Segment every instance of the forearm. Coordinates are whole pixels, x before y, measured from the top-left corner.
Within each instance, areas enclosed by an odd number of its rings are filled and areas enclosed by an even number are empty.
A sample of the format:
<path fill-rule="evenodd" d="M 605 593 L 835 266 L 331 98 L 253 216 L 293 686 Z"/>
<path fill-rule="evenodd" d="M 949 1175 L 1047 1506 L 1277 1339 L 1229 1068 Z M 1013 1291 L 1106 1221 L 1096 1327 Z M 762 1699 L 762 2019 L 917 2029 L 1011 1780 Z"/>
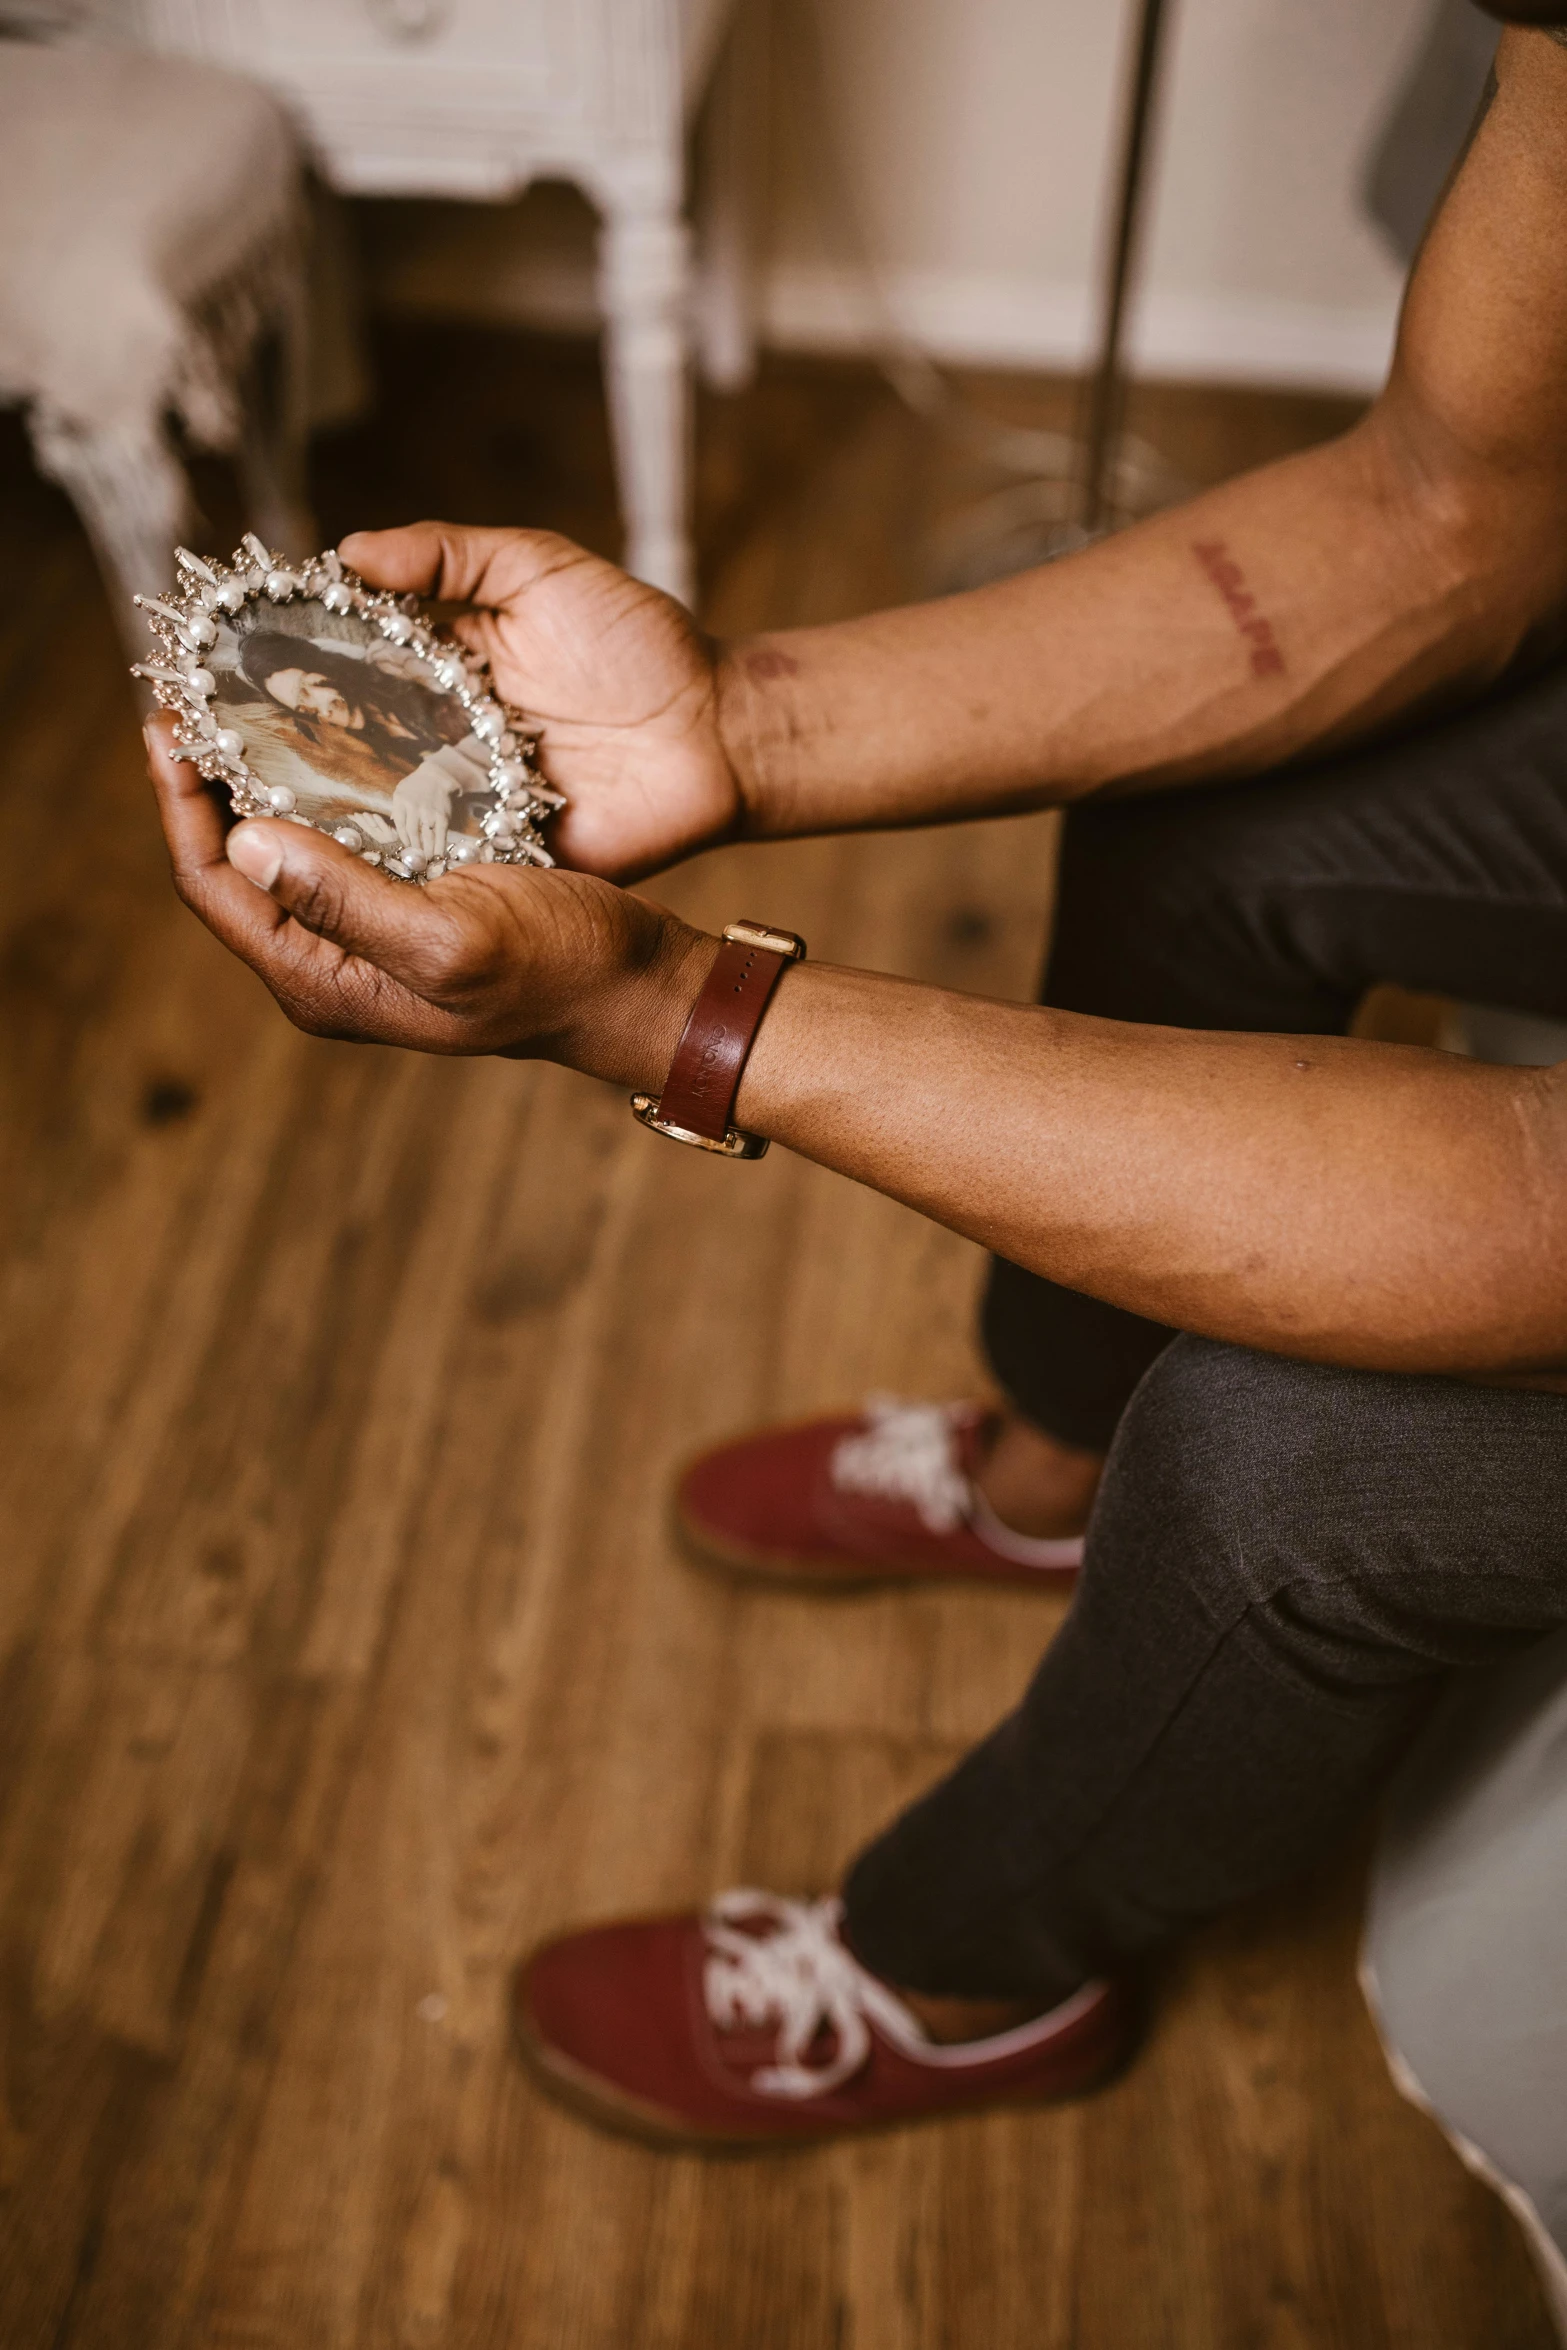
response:
<path fill-rule="evenodd" d="M 901 1200 L 1036 1272 L 1179 1328 L 1291 1355 L 1375 1368 L 1495 1374 L 1567 1366 L 1567 1240 L 1561 1206 L 1567 1139 L 1560 1088 L 1550 1073 L 1496 1069 L 1437 1053 L 1333 1039 L 1201 1034 L 1136 1026 L 967 998 L 859 973 L 807 966 L 787 976 L 746 1073 L 736 1116 L 802 1153 Z"/>
<path fill-rule="evenodd" d="M 1515 655 L 1546 594 L 1491 517 L 1427 486 L 1400 446 L 1396 424 L 1381 416 L 1335 444 L 1238 480 L 1067 560 L 972 594 L 728 647 L 720 669 L 724 738 L 742 790 L 748 832 L 759 837 L 925 822 L 1063 802 L 1105 788 L 1147 788 L 1258 770 L 1368 731 L 1401 711 L 1498 674 Z"/>
<path fill-rule="evenodd" d="M 1567 1367 L 1567 1236 L 1562 1209 L 1567 1142 L 1562 1089 L 1552 1073 L 1491 1068 L 1443 1054 L 1341 1040 L 1195 1033 L 1110 1022 L 946 993 L 872 975 L 807 964 L 787 973 L 759 1034 L 736 1104 L 737 1122 L 895 1198 L 1040 1274 L 1183 1329 L 1280 1353 L 1370 1368 L 1506 1376 Z M 656 1092 L 712 948 L 682 932 L 650 987 L 631 991 L 583 1065 Z"/>

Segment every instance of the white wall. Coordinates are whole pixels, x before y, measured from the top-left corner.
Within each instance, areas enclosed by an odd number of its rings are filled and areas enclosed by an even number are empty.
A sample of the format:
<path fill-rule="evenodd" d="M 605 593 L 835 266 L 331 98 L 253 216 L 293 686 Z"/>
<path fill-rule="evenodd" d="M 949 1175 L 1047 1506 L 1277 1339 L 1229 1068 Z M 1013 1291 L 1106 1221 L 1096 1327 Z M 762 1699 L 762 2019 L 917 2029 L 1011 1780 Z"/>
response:
<path fill-rule="evenodd" d="M 1215 367 L 1225 373 L 1245 358 L 1274 362 L 1284 379 L 1376 384 L 1390 348 L 1402 273 L 1360 208 L 1359 189 L 1367 151 L 1425 29 L 1427 0 L 1188 0 L 1175 52 L 1155 225 L 1149 255 L 1143 341 L 1149 361 L 1210 349 Z"/>
<path fill-rule="evenodd" d="M 833 146 L 851 171 L 868 244 L 900 320 L 946 355 L 1042 364 L 1077 363 L 1088 345 L 1093 267 L 1131 8 L 1082 0 L 819 0 L 821 108 Z M 1134 340 L 1142 365 L 1166 373 L 1371 386 L 1378 380 L 1391 338 L 1400 274 L 1357 208 L 1358 179 L 1373 127 L 1409 60 L 1426 13 L 1425 0 L 1171 0 L 1164 102 Z M 848 246 L 822 219 L 835 204 L 823 138 L 811 128 L 810 49 L 789 31 L 806 0 L 783 0 L 777 134 L 781 146 L 769 307 L 772 330 L 787 341 L 851 340 L 871 319 Z"/>
<path fill-rule="evenodd" d="M 1050 368 L 1080 364 L 1090 344 L 1093 271 L 1131 0 L 774 0 L 765 318 L 770 338 L 790 346 L 864 348 L 887 310 L 940 357 Z M 1379 380 L 1391 339 L 1400 274 L 1358 209 L 1358 186 L 1369 139 L 1419 39 L 1428 0 L 1173 0 L 1164 108 L 1132 347 L 1142 367 L 1165 375 L 1370 388 Z M 571 207 L 530 199 L 516 218 L 400 208 L 395 239 L 377 237 L 376 273 L 386 294 L 416 308 L 476 309 L 566 323 L 592 314 L 587 227 Z"/>

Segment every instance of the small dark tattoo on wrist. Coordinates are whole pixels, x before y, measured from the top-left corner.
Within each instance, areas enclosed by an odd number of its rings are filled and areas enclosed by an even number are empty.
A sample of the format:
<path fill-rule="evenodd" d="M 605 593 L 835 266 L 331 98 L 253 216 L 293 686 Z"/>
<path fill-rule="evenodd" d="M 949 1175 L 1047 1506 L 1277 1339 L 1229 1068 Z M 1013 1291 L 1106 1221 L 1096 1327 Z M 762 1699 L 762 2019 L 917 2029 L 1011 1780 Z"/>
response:
<path fill-rule="evenodd" d="M 1272 624 L 1260 613 L 1256 598 L 1246 584 L 1243 571 L 1223 540 L 1193 541 L 1192 552 L 1223 599 L 1240 633 L 1249 643 L 1251 673 L 1258 678 L 1284 674 L 1286 664 Z"/>
<path fill-rule="evenodd" d="M 762 681 L 768 681 L 798 675 L 800 666 L 796 658 L 779 648 L 765 646 L 749 652 L 743 658 L 748 675 Z"/>

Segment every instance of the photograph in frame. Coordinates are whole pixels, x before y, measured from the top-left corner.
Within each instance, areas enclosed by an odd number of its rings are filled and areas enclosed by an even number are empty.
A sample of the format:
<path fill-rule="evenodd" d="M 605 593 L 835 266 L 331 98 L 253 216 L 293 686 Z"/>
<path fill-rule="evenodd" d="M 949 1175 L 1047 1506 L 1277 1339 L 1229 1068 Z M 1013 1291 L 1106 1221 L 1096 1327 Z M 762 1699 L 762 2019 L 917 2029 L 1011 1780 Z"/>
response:
<path fill-rule="evenodd" d="M 331 554 L 291 567 L 249 538 L 227 566 L 180 551 L 181 584 L 166 598 L 142 598 L 161 656 L 136 668 L 181 716 L 177 747 L 208 775 L 226 782 L 237 813 L 282 816 L 322 830 L 396 879 L 424 881 L 474 861 L 551 863 L 538 828 L 560 801 L 537 772 L 535 739 L 522 716 L 496 700 L 482 664 L 423 618 L 411 600 L 368 589 Z"/>

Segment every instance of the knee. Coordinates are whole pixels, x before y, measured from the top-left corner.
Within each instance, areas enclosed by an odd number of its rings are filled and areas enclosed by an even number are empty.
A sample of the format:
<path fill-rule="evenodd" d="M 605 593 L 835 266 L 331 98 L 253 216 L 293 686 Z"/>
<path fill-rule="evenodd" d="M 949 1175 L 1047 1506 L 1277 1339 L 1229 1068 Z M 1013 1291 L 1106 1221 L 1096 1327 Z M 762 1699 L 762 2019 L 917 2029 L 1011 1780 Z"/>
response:
<path fill-rule="evenodd" d="M 1337 1419 L 1334 1391 L 1354 1375 L 1220 1341 L 1181 1335 L 1162 1352 L 1141 1380 L 1124 1416 L 1115 1450 L 1119 1465 L 1132 1474 L 1182 1489 L 1189 1484 L 1202 1494 L 1233 1490 L 1237 1477 L 1247 1485 L 1289 1476 L 1304 1444 L 1314 1450 L 1322 1425 Z"/>
<path fill-rule="evenodd" d="M 1365 1429 L 1376 1425 L 1376 1396 L 1383 1381 L 1184 1335 L 1164 1350 L 1143 1378 L 1117 1430 L 1094 1520 L 1092 1551 L 1113 1553 L 1140 1574 L 1204 1587 L 1218 1612 L 1270 1596 L 1317 1564 L 1354 1580 L 1358 1517 L 1352 1498 Z"/>

